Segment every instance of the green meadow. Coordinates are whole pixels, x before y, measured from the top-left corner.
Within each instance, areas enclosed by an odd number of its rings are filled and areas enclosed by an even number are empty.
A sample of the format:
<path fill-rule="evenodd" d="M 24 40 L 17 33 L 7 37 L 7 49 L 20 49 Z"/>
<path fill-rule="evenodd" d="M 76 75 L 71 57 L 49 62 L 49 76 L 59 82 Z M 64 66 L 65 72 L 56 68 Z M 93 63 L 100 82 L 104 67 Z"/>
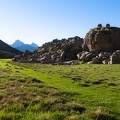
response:
<path fill-rule="evenodd" d="M 120 120 L 120 65 L 118 64 L 111 65 L 95 64 L 89 64 L 67 65 L 53 65 L 49 64 L 27 63 L 14 63 L 10 60 L 6 60 L 2 59 L 0 61 L 0 120 Z"/>

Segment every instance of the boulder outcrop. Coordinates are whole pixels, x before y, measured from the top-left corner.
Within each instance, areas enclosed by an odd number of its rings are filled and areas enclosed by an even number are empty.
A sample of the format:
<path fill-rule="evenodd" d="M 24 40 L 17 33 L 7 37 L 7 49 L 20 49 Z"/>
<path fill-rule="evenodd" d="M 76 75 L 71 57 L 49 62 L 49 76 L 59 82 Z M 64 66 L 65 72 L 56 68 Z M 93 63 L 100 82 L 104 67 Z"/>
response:
<path fill-rule="evenodd" d="M 99 23 L 98 27 L 92 29 L 86 34 L 83 45 L 83 49 L 86 51 L 95 51 L 93 50 L 103 51 L 114 52 L 112 51 L 119 50 L 120 48 L 120 28 L 116 27 L 110 27 L 110 24 L 106 24 L 106 26 L 104 27 L 100 24 Z"/>

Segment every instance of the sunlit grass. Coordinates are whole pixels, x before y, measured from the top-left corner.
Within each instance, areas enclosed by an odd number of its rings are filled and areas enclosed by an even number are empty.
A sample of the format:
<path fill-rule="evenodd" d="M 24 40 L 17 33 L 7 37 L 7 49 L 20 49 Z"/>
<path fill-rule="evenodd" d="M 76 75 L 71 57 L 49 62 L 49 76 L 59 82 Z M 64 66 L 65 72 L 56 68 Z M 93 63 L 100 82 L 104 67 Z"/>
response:
<path fill-rule="evenodd" d="M 63 120 L 63 119 L 67 120 L 71 119 L 76 120 L 97 120 L 95 119 L 102 120 L 116 120 L 120 118 L 120 73 L 120 69 L 119 65 L 86 65 L 88 64 L 80 65 L 68 65 L 64 66 L 64 65 L 36 64 L 28 63 L 24 64 L 20 63 L 13 63 L 8 60 L 0 60 L 0 100 L 1 98 L 0 105 L 0 119 L 6 119 L 4 120 L 13 119 L 31 120 L 33 119 L 37 120 L 42 120 L 46 119 L 51 120 Z"/>

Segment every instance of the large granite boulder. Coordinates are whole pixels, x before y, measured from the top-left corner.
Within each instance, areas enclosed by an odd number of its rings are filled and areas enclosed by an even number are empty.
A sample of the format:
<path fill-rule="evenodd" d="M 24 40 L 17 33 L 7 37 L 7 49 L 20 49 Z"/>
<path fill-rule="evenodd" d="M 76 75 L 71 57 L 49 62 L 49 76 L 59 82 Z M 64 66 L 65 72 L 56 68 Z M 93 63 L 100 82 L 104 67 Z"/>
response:
<path fill-rule="evenodd" d="M 111 52 L 110 51 L 112 52 L 116 50 L 120 49 L 120 28 L 116 27 L 110 27 L 110 24 L 106 24 L 106 27 L 104 27 L 100 24 L 99 23 L 98 27 L 92 29 L 86 34 L 83 45 L 83 49 L 86 51 L 92 51 L 96 50 L 101 51 L 107 51 Z"/>

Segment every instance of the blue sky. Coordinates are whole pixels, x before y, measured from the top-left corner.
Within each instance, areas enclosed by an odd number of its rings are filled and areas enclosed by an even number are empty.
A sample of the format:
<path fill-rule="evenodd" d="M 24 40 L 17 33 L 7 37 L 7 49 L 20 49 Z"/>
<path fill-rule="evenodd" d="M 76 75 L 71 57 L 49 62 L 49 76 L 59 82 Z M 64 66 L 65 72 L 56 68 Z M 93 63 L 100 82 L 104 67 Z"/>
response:
<path fill-rule="evenodd" d="M 84 38 L 86 34 L 90 29 L 95 27 L 100 23 L 101 23 L 105 26 L 108 22 L 111 26 L 115 26 L 120 27 L 120 0 L 0 0 L 0 39 L 9 44 L 13 43 L 16 39 L 19 39 L 25 43 L 31 44 L 29 43 L 34 42 L 41 46 L 43 44 L 46 42 L 52 41 L 53 39 L 58 38 L 58 39 L 71 37 L 75 36 L 79 36 L 83 38 Z"/>

